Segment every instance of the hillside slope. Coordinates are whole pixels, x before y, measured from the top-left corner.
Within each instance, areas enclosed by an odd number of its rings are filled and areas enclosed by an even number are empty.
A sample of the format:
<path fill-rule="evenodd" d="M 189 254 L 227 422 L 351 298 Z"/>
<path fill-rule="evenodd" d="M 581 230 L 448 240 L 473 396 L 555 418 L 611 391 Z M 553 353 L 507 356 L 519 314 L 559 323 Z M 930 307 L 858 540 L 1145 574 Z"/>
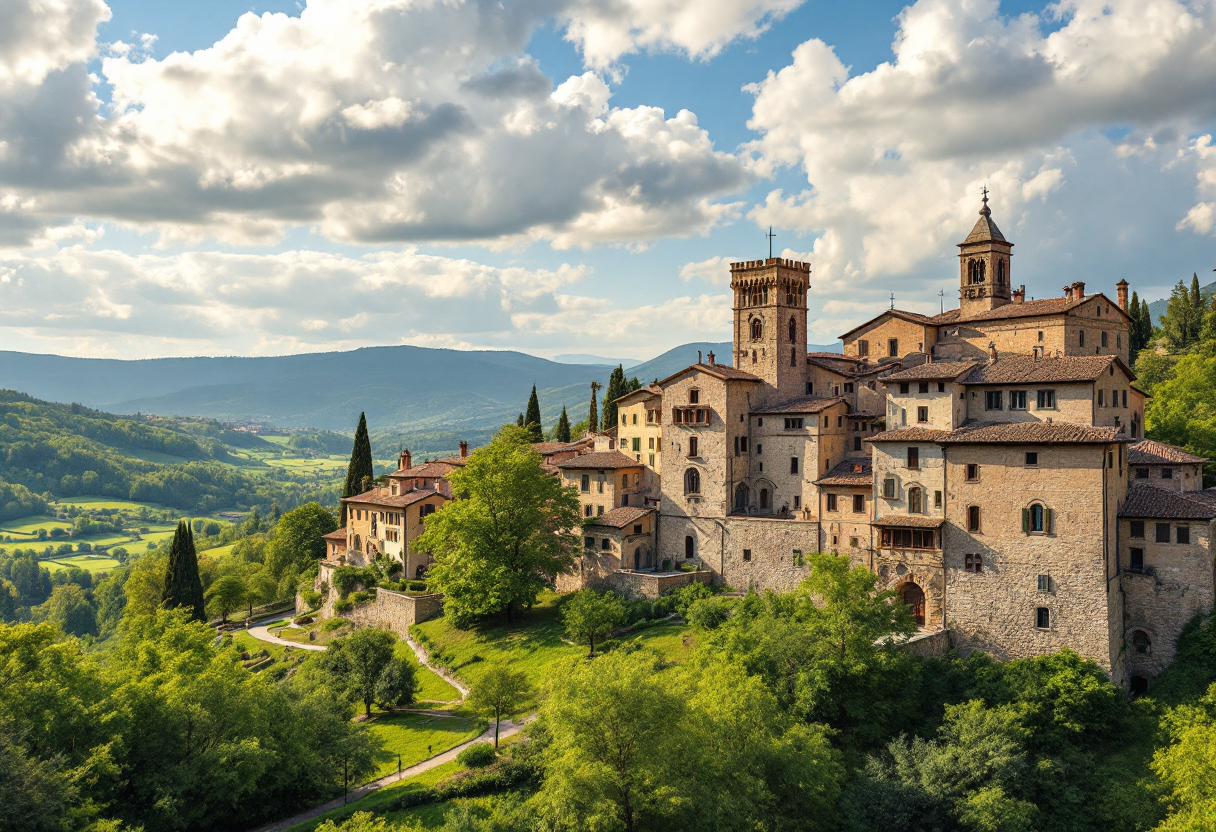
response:
<path fill-rule="evenodd" d="M 1150 316 L 1153 326 L 1160 326 L 1160 317 L 1166 314 L 1168 306 L 1168 297 L 1149 302 Z M 1200 290 L 1205 305 L 1210 303 L 1213 295 L 1216 294 L 1216 281 L 1205 286 L 1202 286 Z M 1189 286 L 1189 281 L 1183 281 Z"/>

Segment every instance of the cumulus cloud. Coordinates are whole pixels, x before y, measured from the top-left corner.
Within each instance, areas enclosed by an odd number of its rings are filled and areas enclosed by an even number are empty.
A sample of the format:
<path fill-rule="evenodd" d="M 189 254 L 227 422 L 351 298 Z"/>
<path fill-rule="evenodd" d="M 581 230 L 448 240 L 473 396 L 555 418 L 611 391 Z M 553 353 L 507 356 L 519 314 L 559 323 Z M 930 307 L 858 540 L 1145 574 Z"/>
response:
<path fill-rule="evenodd" d="M 725 286 L 730 285 L 730 262 L 737 262 L 738 258 L 716 256 L 706 260 L 688 263 L 681 267 L 679 274 L 680 279 L 686 282 L 697 280 L 701 280 L 714 285 Z"/>
<path fill-rule="evenodd" d="M 11 70 L 27 80 L 23 95 L 0 95 L 0 190 L 26 205 L 21 218 L 57 224 L 62 217 L 89 216 L 159 231 L 165 244 L 216 239 L 238 244 L 266 243 L 301 225 L 343 242 L 475 242 L 510 245 L 545 239 L 562 248 L 704 233 L 739 211 L 721 198 L 742 188 L 751 178 L 739 157 L 716 150 L 693 114 L 684 110 L 670 117 L 654 107 L 614 108 L 604 79 L 591 72 L 555 84 L 524 51 L 534 26 L 564 8 L 557 0 L 511 3 L 313 0 L 297 16 L 243 14 L 229 33 L 210 48 L 153 59 L 119 47 L 102 57 L 100 79 L 87 77 L 82 62 L 94 47 L 88 33 L 106 9 L 94 0 L 16 0 L 17 8 L 42 9 L 47 31 L 72 30 L 76 39 L 56 51 L 34 49 Z M 109 86 L 111 108 L 100 107 L 93 80 Z"/>
<path fill-rule="evenodd" d="M 1175 0 L 1067 0 L 1049 7 L 1059 25 L 1046 35 L 1044 21 L 1032 14 L 1004 18 L 995 0 L 921 0 L 900 13 L 893 60 L 853 76 L 828 44 L 812 39 L 798 46 L 789 65 L 749 88 L 756 95 L 750 126 L 763 136 L 751 146 L 755 168 L 767 174 L 786 166 L 800 166 L 810 186 L 797 194 L 775 189 L 751 214 L 761 224 L 779 224 L 819 235 L 815 261 L 818 283 L 841 289 L 907 272 L 948 250 L 971 227 L 982 184 L 988 185 L 999 222 L 1016 228 L 1031 209 L 1062 189 L 1079 162 L 1070 149 L 1077 138 L 1119 125 L 1162 147 L 1177 147 L 1216 111 L 1216 5 Z M 1199 207 L 1185 222 L 1199 231 L 1205 220 Z M 1099 152 L 1115 161 L 1118 148 L 1109 140 Z"/>
<path fill-rule="evenodd" d="M 63 67 L 86 61 L 96 53 L 95 32 L 98 24 L 110 19 L 110 10 L 102 0 L 6 0 L 0 7 L 0 86 L 21 84 L 34 85 L 41 83 L 48 74 Z"/>

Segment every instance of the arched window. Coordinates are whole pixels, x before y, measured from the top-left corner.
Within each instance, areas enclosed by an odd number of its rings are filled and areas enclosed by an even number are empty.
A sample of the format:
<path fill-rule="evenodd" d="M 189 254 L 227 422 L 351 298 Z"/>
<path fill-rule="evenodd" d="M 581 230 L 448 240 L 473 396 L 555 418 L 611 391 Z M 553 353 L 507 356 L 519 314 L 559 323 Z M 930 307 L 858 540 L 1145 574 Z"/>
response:
<path fill-rule="evenodd" d="M 923 514 L 923 490 L 919 487 L 912 487 L 907 490 L 908 510 L 910 514 Z"/>
<path fill-rule="evenodd" d="M 362 552 L 362 545 L 360 536 L 356 534 L 353 539 L 353 547 L 354 551 L 358 552 Z"/>
<path fill-rule="evenodd" d="M 694 468 L 689 468 L 685 474 L 684 481 L 686 494 L 700 494 L 700 478 L 699 471 Z"/>
<path fill-rule="evenodd" d="M 742 511 L 746 510 L 750 500 L 750 493 L 747 485 L 742 484 L 737 487 L 735 494 L 735 509 Z"/>
<path fill-rule="evenodd" d="M 794 343 L 797 339 L 797 329 L 794 317 L 790 317 L 788 329 L 789 331 L 789 340 Z"/>
<path fill-rule="evenodd" d="M 752 320 L 751 325 L 751 336 L 752 340 L 761 340 L 763 329 L 760 319 L 757 318 Z"/>
<path fill-rule="evenodd" d="M 910 608 L 914 622 L 918 626 L 923 626 L 925 622 L 925 598 L 923 590 L 914 582 L 907 582 L 900 587 L 899 592 L 901 600 Z"/>
<path fill-rule="evenodd" d="M 1036 502 L 1023 510 L 1023 529 L 1026 534 L 1047 534 L 1051 532 L 1052 512 L 1041 503 Z"/>
<path fill-rule="evenodd" d="M 695 539 L 691 536 L 686 536 L 685 541 L 685 559 L 693 559 L 695 556 Z"/>
<path fill-rule="evenodd" d="M 1132 644 L 1135 652 L 1143 654 L 1151 654 L 1151 641 L 1149 635 L 1142 630 L 1135 630 L 1132 635 Z"/>
<path fill-rule="evenodd" d="M 1004 285 L 1006 281 L 1006 264 L 1003 259 L 998 261 L 997 268 L 997 285 Z"/>
<path fill-rule="evenodd" d="M 762 488 L 759 493 L 759 505 L 760 509 L 768 509 L 769 505 L 769 493 L 766 488 Z"/>

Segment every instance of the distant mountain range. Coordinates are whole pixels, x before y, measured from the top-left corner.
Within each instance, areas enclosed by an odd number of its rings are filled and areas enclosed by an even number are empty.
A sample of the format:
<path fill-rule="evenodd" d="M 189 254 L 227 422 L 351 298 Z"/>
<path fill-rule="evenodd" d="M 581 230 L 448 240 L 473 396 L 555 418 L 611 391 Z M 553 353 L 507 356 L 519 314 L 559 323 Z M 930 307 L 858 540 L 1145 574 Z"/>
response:
<path fill-rule="evenodd" d="M 273 357 L 206 357 L 136 360 L 90 359 L 0 351 L 0 387 L 14 389 L 47 401 L 75 402 L 114 413 L 146 413 L 194 416 L 264 424 L 287 428 L 315 428 L 351 432 L 361 410 L 366 412 L 371 429 L 406 440 L 412 434 L 481 434 L 515 418 L 525 407 L 530 388 L 536 383 L 545 425 L 551 426 L 566 405 L 573 423 L 586 417 L 592 379 L 606 384 L 612 366 L 600 363 L 568 364 L 510 351 L 463 351 L 404 346 Z M 644 383 L 670 375 L 714 350 L 722 362 L 730 359 L 729 343 L 691 343 L 629 368 L 628 374 Z M 812 350 L 839 352 L 839 346 L 814 346 Z M 456 445 L 436 439 L 446 449 Z"/>
<path fill-rule="evenodd" d="M 1149 303 L 1149 308 L 1151 320 L 1154 326 L 1160 326 L 1160 317 L 1167 313 L 1168 302 L 1168 298 L 1164 298 Z M 1205 304 L 1210 304 L 1212 295 L 1216 293 L 1216 281 L 1205 286 L 1201 286 L 1200 292 Z M 1190 281 L 1184 281 L 1185 285 L 1190 285 Z"/>
<path fill-rule="evenodd" d="M 637 359 L 606 358 L 591 354 L 577 353 L 575 354 L 561 354 L 553 356 L 552 360 L 559 363 L 568 364 L 602 365 L 612 367 L 621 366 L 627 370 L 642 363 L 642 361 Z"/>

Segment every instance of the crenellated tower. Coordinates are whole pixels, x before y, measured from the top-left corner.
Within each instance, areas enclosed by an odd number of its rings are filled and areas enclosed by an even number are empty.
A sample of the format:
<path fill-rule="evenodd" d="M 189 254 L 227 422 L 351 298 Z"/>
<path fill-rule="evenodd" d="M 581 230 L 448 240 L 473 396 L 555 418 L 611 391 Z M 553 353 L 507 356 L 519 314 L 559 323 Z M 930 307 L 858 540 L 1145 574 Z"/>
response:
<path fill-rule="evenodd" d="M 958 245 L 960 252 L 960 309 L 963 317 L 997 308 L 1011 302 L 1011 286 L 1010 261 L 1013 244 L 1007 241 L 992 219 L 986 187 L 983 192 L 983 203 L 979 219 L 966 239 Z"/>
<path fill-rule="evenodd" d="M 766 383 L 758 393 L 761 404 L 800 397 L 805 394 L 807 366 L 807 297 L 810 269 L 809 263 L 779 258 L 731 263 L 731 285 L 734 295 L 733 363 L 736 368 L 759 376 Z"/>

